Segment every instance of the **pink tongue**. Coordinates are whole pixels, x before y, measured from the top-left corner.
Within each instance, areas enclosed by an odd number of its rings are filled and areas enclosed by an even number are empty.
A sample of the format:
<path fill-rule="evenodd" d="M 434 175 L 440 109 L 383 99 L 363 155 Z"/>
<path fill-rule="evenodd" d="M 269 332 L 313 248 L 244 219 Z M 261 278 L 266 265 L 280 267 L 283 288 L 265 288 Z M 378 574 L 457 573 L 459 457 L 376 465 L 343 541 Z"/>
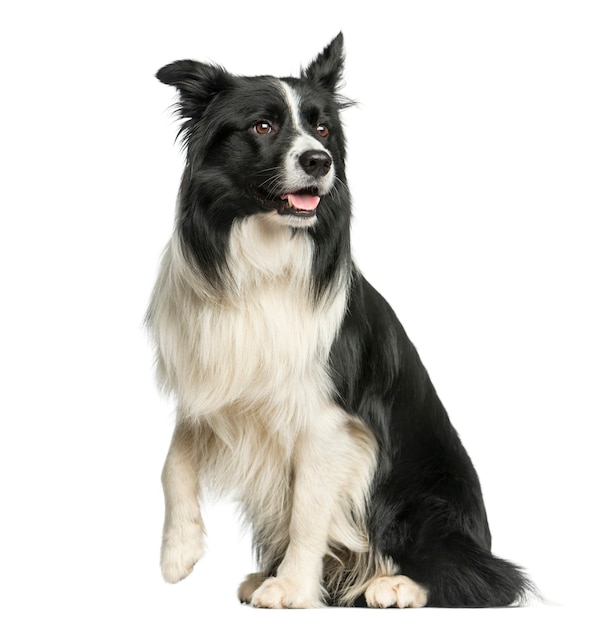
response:
<path fill-rule="evenodd" d="M 311 211 L 315 210 L 320 200 L 319 196 L 315 196 L 308 194 L 285 194 L 281 199 L 286 199 L 290 201 L 294 207 L 299 210 Z"/>

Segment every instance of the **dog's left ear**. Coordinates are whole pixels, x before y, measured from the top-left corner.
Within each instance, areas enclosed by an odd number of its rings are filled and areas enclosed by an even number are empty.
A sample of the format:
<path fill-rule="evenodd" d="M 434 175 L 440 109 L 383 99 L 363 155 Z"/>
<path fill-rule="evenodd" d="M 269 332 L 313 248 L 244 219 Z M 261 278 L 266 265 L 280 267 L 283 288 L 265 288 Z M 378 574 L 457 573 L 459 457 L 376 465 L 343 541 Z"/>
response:
<path fill-rule="evenodd" d="M 343 34 L 340 32 L 331 42 L 301 73 L 301 77 L 311 81 L 316 82 L 321 86 L 333 92 L 337 90 L 343 73 L 344 59 L 344 53 Z"/>

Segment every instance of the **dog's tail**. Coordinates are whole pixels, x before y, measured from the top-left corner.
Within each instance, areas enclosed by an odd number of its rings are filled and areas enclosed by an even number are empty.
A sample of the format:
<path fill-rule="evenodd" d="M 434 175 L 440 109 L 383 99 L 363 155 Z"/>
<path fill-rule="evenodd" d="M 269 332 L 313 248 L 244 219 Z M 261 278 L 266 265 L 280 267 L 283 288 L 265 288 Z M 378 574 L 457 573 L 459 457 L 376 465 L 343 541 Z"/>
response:
<path fill-rule="evenodd" d="M 520 568 L 511 562 L 498 558 L 468 537 L 459 535 L 454 537 L 437 556 L 435 567 L 428 567 L 426 586 L 428 590 L 427 606 L 446 607 L 497 607 L 526 604 L 539 596 L 537 589 Z M 414 579 L 419 580 L 418 571 Z"/>

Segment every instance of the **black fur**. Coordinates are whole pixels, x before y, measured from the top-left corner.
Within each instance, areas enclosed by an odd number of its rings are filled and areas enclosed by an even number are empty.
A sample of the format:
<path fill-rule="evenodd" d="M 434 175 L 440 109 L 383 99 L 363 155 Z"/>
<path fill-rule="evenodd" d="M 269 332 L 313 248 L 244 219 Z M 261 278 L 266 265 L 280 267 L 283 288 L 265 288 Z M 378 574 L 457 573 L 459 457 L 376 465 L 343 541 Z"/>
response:
<path fill-rule="evenodd" d="M 522 599 L 532 587 L 518 567 L 491 555 L 491 538 L 478 477 L 414 347 L 388 304 L 362 276 L 356 273 L 347 316 L 330 358 L 341 402 L 346 410 L 362 417 L 376 434 L 381 457 L 372 495 L 369 523 L 370 541 L 380 553 L 392 557 L 401 567 L 401 572 L 429 589 L 428 606 L 475 607 L 505 606 Z"/>
<path fill-rule="evenodd" d="M 346 411 L 365 420 L 379 444 L 379 457 L 369 505 L 368 532 L 373 550 L 399 564 L 401 572 L 427 588 L 429 606 L 474 607 L 505 606 L 522 599 L 532 587 L 519 568 L 492 555 L 490 533 L 478 477 L 416 351 L 389 305 L 353 266 L 350 251 L 350 200 L 345 171 L 345 144 L 339 112 L 349 103 L 338 94 L 344 59 L 341 33 L 298 78 L 282 78 L 301 94 L 303 119 L 307 126 L 325 122 L 333 131 L 321 142 L 333 157 L 337 178 L 334 189 L 320 200 L 317 223 L 307 231 L 314 240 L 313 289 L 316 301 L 322 298 L 330 285 L 351 273 L 351 285 L 346 316 L 328 359 L 339 402 Z M 234 220 L 266 210 L 252 198 L 252 185 L 269 187 L 272 168 L 281 160 L 289 142 L 284 109 L 273 78 L 266 76 L 251 78 L 233 76 L 221 68 L 192 61 L 179 61 L 160 70 L 157 75 L 161 81 L 180 89 L 179 114 L 185 119 L 182 129 L 188 156 L 182 184 L 177 227 L 190 263 L 206 276 L 217 290 L 226 283 L 229 234 Z M 281 127 L 277 137 L 267 142 L 247 131 L 250 122 L 267 118 Z"/>

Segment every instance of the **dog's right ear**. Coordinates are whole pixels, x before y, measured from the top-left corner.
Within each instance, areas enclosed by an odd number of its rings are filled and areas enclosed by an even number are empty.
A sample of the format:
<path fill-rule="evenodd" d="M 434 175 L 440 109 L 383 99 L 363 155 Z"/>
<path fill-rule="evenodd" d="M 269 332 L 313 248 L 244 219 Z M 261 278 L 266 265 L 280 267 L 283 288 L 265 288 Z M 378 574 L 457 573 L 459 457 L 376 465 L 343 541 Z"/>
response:
<path fill-rule="evenodd" d="M 192 60 L 180 60 L 165 66 L 157 72 L 156 77 L 165 84 L 171 85 L 177 88 L 180 94 L 179 113 L 183 118 L 193 118 L 200 117 L 209 102 L 215 95 L 229 87 L 233 81 L 233 77 L 220 66 L 206 64 Z"/>

